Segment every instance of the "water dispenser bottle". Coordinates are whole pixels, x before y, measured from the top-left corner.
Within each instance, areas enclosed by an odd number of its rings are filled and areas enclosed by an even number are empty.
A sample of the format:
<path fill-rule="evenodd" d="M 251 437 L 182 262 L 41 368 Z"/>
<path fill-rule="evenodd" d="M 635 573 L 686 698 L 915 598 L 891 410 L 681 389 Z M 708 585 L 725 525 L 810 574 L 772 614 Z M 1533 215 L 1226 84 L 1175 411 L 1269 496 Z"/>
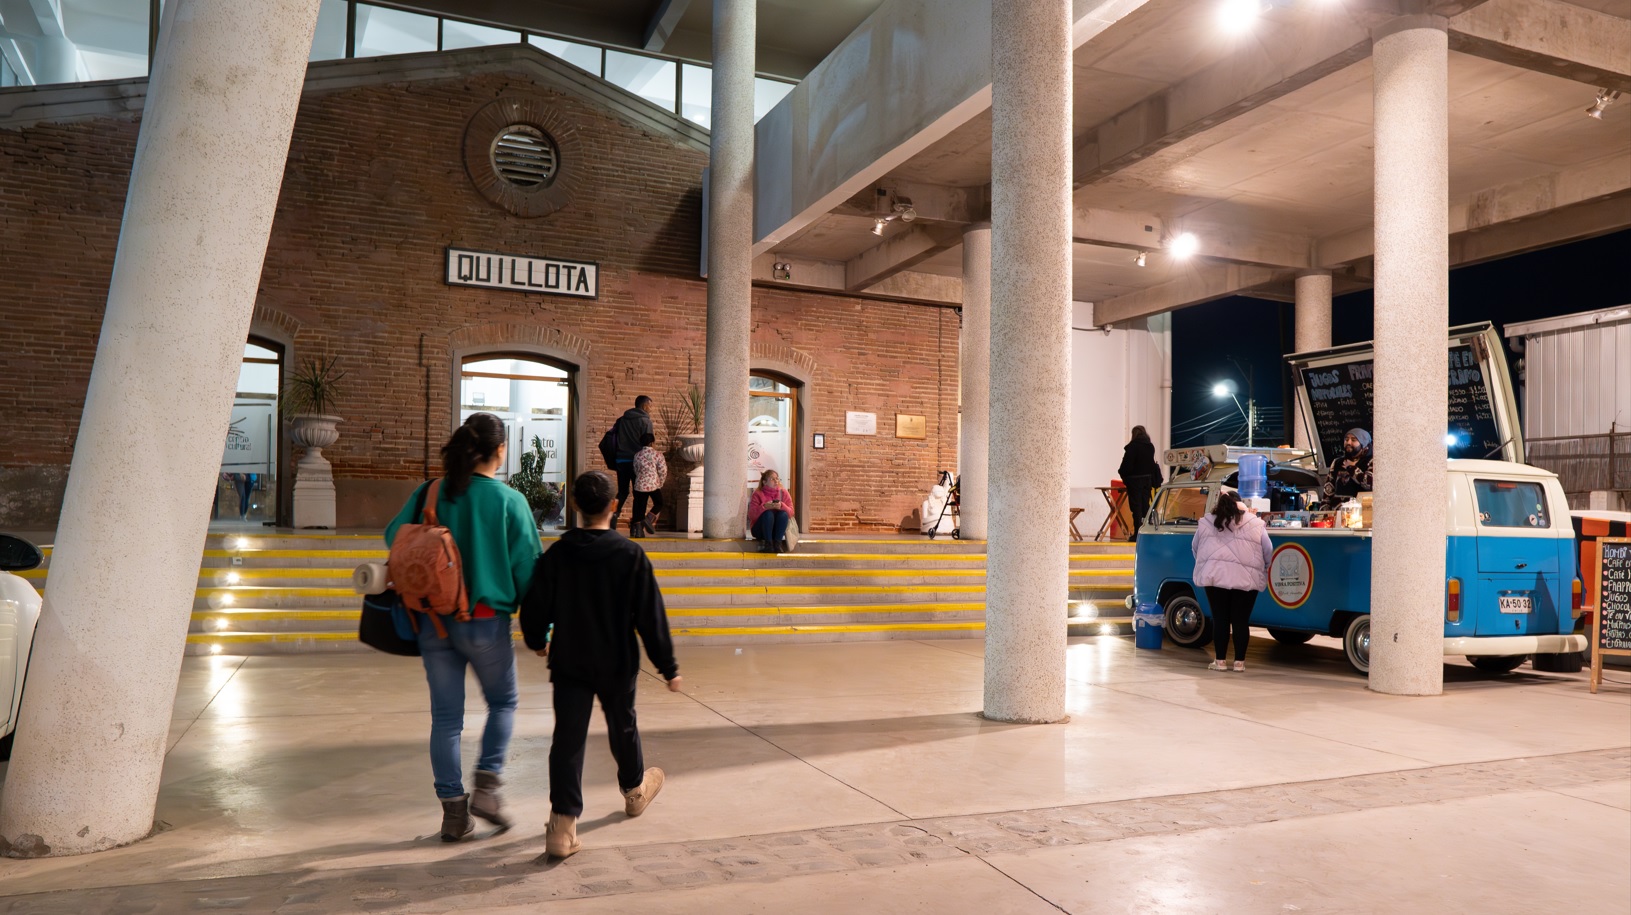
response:
<path fill-rule="evenodd" d="M 1240 457 L 1238 467 L 1237 490 L 1242 499 L 1261 498 L 1267 495 L 1266 456 L 1259 454 L 1245 454 Z"/>

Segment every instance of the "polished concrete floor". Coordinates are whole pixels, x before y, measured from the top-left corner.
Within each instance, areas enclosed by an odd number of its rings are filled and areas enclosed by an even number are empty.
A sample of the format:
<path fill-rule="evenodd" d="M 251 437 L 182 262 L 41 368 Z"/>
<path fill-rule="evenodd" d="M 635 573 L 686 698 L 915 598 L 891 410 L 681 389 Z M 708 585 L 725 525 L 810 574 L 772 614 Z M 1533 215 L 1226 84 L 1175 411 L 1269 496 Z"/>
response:
<path fill-rule="evenodd" d="M 0 861 L 0 912 L 523 912 L 704 912 L 710 915 L 757 912 L 1631 912 L 1631 675 L 1622 669 L 1594 696 L 1582 676 L 1521 672 L 1494 677 L 1453 662 L 1440 698 L 1397 698 L 1368 692 L 1328 639 L 1295 650 L 1255 637 L 1244 674 L 1207 672 L 1202 653 L 1135 650 L 1127 637 L 1073 638 L 1069 648 L 1068 724 L 1017 727 L 981 719 L 982 643 L 976 639 L 681 649 L 686 692 L 672 695 L 646 677 L 638 700 L 648 762 L 668 769 L 669 785 L 642 818 L 625 819 L 598 721 L 586 765 L 583 852 L 564 862 L 543 861 L 551 690 L 541 658 L 521 655 L 522 705 L 506 778 L 516 828 L 450 846 L 436 839 L 439 818 L 424 748 L 429 706 L 418 662 L 375 655 L 187 659 L 181 678 L 154 837 L 129 847 L 82 858 Z M 470 715 L 465 750 L 470 760 L 481 718 Z"/>

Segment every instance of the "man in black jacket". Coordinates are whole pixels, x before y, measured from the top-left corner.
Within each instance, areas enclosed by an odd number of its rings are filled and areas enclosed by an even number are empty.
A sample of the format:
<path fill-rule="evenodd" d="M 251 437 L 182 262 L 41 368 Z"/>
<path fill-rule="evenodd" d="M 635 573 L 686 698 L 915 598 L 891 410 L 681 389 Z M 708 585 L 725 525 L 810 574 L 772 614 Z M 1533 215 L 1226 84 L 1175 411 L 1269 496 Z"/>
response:
<path fill-rule="evenodd" d="M 1124 447 L 1124 457 L 1118 469 L 1118 475 L 1125 487 L 1133 529 L 1128 541 L 1136 542 L 1137 532 L 1149 510 L 1152 491 L 1161 485 L 1163 478 L 1161 467 L 1155 460 L 1154 446 L 1144 426 L 1133 426 L 1130 442 Z"/>
<path fill-rule="evenodd" d="M 637 397 L 633 408 L 626 410 L 614 425 L 617 442 L 615 456 L 617 483 L 616 509 L 611 516 L 609 527 L 614 530 L 635 478 L 633 458 L 642 448 L 643 436 L 655 432 L 650 414 L 652 397 L 642 395 Z"/>
<path fill-rule="evenodd" d="M 640 665 L 636 633 L 670 691 L 678 692 L 681 685 L 662 598 L 650 561 L 640 547 L 608 527 L 614 515 L 612 483 L 602 472 L 591 471 L 576 478 L 572 495 L 588 526 L 568 531 L 540 557 L 519 615 L 526 646 L 547 659 L 553 685 L 554 731 L 549 757 L 551 813 L 546 831 L 546 852 L 561 859 L 580 849 L 575 826 L 583 807 L 581 778 L 586 738 L 594 699 L 600 698 L 628 817 L 639 816 L 662 788 L 666 776 L 661 768 L 645 768 L 634 708 Z"/>

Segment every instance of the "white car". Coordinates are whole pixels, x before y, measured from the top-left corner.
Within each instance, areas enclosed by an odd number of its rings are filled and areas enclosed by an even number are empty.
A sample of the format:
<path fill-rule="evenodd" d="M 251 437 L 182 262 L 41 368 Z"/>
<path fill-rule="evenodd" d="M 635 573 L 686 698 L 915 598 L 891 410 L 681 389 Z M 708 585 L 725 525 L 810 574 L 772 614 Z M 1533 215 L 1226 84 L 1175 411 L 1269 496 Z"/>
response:
<path fill-rule="evenodd" d="M 28 581 L 12 573 L 37 568 L 43 561 L 42 551 L 26 540 L 9 534 L 0 534 L 0 760 L 9 760 L 18 719 L 28 658 L 42 602 L 40 595 Z"/>

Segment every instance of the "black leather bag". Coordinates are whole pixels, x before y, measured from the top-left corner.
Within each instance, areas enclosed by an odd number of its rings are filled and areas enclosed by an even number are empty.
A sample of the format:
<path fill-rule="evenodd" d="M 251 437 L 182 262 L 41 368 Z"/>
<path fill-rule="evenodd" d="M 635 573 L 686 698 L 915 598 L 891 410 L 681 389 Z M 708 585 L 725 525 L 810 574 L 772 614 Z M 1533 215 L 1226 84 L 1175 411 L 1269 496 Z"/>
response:
<path fill-rule="evenodd" d="M 358 635 L 361 642 L 382 652 L 403 656 L 420 656 L 421 652 L 415 637 L 411 617 L 394 590 L 389 590 L 380 594 L 364 596 Z"/>

